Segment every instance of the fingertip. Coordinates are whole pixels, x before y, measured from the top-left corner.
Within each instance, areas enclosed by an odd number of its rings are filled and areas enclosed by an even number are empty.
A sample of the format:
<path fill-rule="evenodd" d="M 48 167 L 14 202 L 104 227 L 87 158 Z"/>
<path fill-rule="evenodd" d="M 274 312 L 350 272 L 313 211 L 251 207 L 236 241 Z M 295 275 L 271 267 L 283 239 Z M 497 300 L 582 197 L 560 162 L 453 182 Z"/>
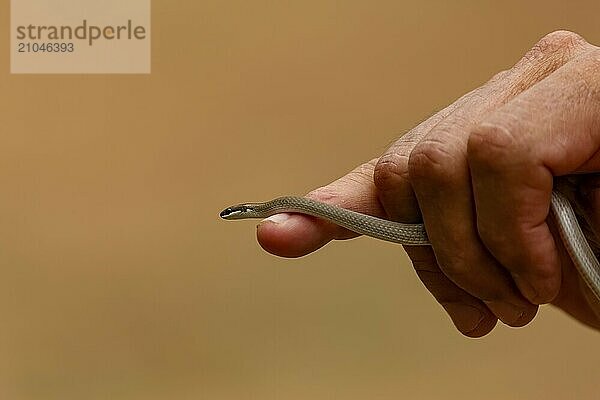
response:
<path fill-rule="evenodd" d="M 535 317 L 539 307 L 531 303 L 523 298 L 516 304 L 510 301 L 502 301 L 484 302 L 488 307 L 500 321 L 509 326 L 515 328 L 522 327 L 530 323 Z"/>
<path fill-rule="evenodd" d="M 442 305 L 452 320 L 457 330 L 467 337 L 476 338 L 484 336 L 491 332 L 495 326 L 498 320 L 491 311 L 471 304 L 460 302 L 454 302 L 450 303 L 443 303 Z"/>
<path fill-rule="evenodd" d="M 323 228 L 319 222 L 313 218 L 307 216 L 296 214 L 282 214 L 275 215 L 264 220 L 257 226 L 257 239 L 261 247 L 266 251 L 277 256 L 289 258 L 295 258 L 303 256 L 312 252 L 318 249 L 327 243 L 332 239 Z"/>
<path fill-rule="evenodd" d="M 487 335 L 494 329 L 497 324 L 498 319 L 493 315 L 489 314 L 478 324 L 476 328 L 470 331 L 461 331 L 462 334 L 470 338 L 479 338 Z"/>
<path fill-rule="evenodd" d="M 537 277 L 524 277 L 519 275 L 513 274 L 513 278 L 518 288 L 525 298 L 534 305 L 539 305 L 551 303 L 556 298 L 559 293 L 562 281 L 560 273 L 560 270 L 548 276 L 544 279 Z"/>

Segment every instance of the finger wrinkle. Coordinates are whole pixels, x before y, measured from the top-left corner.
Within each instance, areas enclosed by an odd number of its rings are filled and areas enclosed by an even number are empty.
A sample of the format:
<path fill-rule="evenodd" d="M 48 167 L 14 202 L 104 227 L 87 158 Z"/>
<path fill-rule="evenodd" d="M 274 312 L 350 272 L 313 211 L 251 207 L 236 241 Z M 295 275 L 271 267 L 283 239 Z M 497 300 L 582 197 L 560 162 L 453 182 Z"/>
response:
<path fill-rule="evenodd" d="M 394 155 L 393 157 L 391 154 L 382 157 L 382 158 L 376 166 L 373 175 L 376 187 L 381 190 L 388 190 L 402 183 L 409 183 L 408 162 L 408 156 Z M 398 162 L 401 158 L 402 160 L 401 164 Z"/>

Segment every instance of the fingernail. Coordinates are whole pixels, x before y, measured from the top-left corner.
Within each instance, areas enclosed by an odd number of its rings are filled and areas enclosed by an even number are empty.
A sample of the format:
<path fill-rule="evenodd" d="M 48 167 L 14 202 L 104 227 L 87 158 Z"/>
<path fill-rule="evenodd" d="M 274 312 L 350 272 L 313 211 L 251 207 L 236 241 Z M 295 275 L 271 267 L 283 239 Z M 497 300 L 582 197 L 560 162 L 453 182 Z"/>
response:
<path fill-rule="evenodd" d="M 268 222 L 269 222 L 277 224 L 282 224 L 289 220 L 290 216 L 289 214 L 285 213 L 280 213 L 271 216 L 261 221 L 261 223 Z"/>
<path fill-rule="evenodd" d="M 484 314 L 476 307 L 460 303 L 448 303 L 443 305 L 449 314 L 457 328 L 464 333 L 468 333 L 474 331 L 485 318 Z"/>

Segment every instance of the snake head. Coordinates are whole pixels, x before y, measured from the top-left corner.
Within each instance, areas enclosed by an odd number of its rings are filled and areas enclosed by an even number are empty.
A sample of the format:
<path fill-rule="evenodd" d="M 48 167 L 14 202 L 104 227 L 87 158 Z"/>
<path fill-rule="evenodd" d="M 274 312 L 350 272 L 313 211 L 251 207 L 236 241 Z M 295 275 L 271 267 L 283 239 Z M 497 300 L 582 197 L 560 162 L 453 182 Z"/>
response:
<path fill-rule="evenodd" d="M 240 204 L 233 206 L 227 208 L 220 213 L 220 217 L 226 220 L 233 220 L 247 218 L 246 214 L 249 209 L 247 205 Z"/>

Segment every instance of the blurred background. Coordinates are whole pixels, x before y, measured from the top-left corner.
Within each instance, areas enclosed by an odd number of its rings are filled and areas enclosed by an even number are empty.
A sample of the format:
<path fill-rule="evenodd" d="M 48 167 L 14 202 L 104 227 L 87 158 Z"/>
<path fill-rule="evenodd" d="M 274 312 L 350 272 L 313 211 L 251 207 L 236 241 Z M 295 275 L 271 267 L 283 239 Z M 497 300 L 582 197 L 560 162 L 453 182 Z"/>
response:
<path fill-rule="evenodd" d="M 383 151 L 394 138 L 515 62 L 543 35 L 559 28 L 574 30 L 593 43 L 600 44 L 599 1 L 482 1 L 207 1 L 153 1 L 152 74 L 147 76 L 103 75 L 9 75 L 9 1 L 1 3 L 0 24 L 5 40 L 0 41 L 0 311 L 0 399 L 273 399 L 522 398 L 533 399 L 592 398 L 597 396 L 600 352 L 597 334 L 550 307 L 543 307 L 534 322 L 521 330 L 501 326 L 479 341 L 462 337 L 417 279 L 401 247 L 364 238 L 334 243 L 307 257 L 291 261 L 270 256 L 256 244 L 254 222 L 225 223 L 217 213 L 231 203 L 304 193 L 332 180 Z"/>

